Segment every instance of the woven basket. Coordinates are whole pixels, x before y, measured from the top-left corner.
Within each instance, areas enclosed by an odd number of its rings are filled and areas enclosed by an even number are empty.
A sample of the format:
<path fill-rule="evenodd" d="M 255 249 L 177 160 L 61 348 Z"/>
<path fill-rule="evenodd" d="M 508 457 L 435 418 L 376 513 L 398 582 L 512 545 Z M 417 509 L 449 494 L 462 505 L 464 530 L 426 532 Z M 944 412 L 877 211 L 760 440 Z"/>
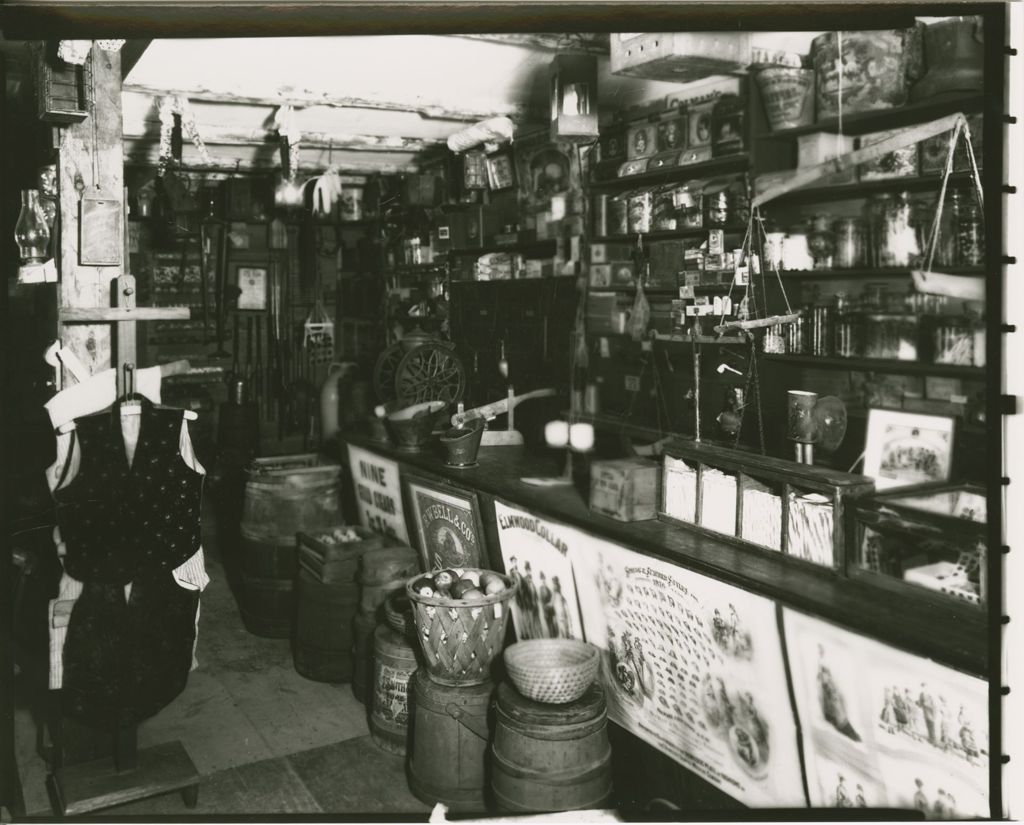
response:
<path fill-rule="evenodd" d="M 504 660 L 510 679 L 522 695 L 535 701 L 552 704 L 563 704 L 575 701 L 583 695 L 596 678 L 599 666 L 599 655 L 597 647 L 581 641 L 558 639 L 539 639 L 519 642 L 508 647 L 504 652 Z"/>
<path fill-rule="evenodd" d="M 448 685 L 468 685 L 481 684 L 489 678 L 491 661 L 503 649 L 506 623 L 510 612 L 508 605 L 517 592 L 518 584 L 506 576 L 501 576 L 506 586 L 505 591 L 473 601 L 435 596 L 423 596 L 413 591 L 412 584 L 421 577 L 417 575 L 406 583 L 406 592 L 412 605 L 417 639 L 423 652 L 426 669 L 435 682 Z"/>

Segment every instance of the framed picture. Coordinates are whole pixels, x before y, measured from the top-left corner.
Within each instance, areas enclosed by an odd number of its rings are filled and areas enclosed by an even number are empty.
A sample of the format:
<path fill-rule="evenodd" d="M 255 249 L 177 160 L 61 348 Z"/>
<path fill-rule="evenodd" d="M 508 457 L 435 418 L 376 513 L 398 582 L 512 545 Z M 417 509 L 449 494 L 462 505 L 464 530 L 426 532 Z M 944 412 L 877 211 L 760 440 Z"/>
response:
<path fill-rule="evenodd" d="M 954 427 L 954 418 L 894 410 L 870 409 L 868 415 L 864 468 L 864 474 L 875 479 L 877 489 L 886 489 L 924 483 L 948 481 L 950 477 Z"/>
<path fill-rule="evenodd" d="M 505 149 L 486 156 L 487 172 L 489 188 L 493 191 L 507 190 L 515 187 L 516 183 L 515 163 L 511 150 Z"/>
<path fill-rule="evenodd" d="M 270 267 L 262 258 L 256 260 L 234 260 L 230 262 L 232 279 L 239 291 L 236 307 L 239 311 L 266 311 L 268 300 L 267 300 Z"/>
<path fill-rule="evenodd" d="M 488 189 L 488 169 L 487 158 L 483 151 L 474 150 L 466 152 L 462 155 L 462 189 L 467 191 Z"/>
<path fill-rule="evenodd" d="M 403 473 L 406 490 L 406 498 L 419 552 L 426 570 L 434 570 L 455 567 L 480 567 L 486 563 L 485 541 L 478 496 L 473 492 Z"/>

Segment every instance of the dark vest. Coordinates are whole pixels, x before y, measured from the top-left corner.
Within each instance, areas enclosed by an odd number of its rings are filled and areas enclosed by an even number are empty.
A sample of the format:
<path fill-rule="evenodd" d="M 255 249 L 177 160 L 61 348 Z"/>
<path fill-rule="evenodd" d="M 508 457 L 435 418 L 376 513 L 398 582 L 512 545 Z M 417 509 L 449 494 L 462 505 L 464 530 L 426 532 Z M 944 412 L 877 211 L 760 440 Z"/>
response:
<path fill-rule="evenodd" d="M 174 569 L 194 554 L 200 546 L 200 512 L 203 476 L 188 467 L 180 455 L 179 445 L 182 417 L 181 410 L 155 408 L 143 399 L 139 437 L 133 462 L 129 468 L 121 430 L 119 404 L 109 412 L 82 418 L 77 423 L 75 434 L 81 460 L 78 473 L 66 487 L 55 492 L 57 518 L 66 547 L 65 570 L 73 577 L 84 582 L 126 584 L 136 579 L 141 572 Z"/>
<path fill-rule="evenodd" d="M 171 573 L 200 547 L 200 510 L 203 476 L 187 466 L 180 455 L 181 410 L 157 409 L 144 399 L 138 441 L 132 466 L 128 467 L 118 404 L 110 412 L 79 419 L 76 430 L 81 466 L 68 486 L 55 492 L 58 521 L 67 550 L 65 568 L 69 575 L 83 582 L 83 591 L 72 610 L 64 650 L 63 703 L 66 713 L 98 726 L 132 725 L 156 713 L 184 689 L 191 664 L 199 593 L 179 586 Z M 131 598 L 125 600 L 124 585 L 132 582 Z"/>

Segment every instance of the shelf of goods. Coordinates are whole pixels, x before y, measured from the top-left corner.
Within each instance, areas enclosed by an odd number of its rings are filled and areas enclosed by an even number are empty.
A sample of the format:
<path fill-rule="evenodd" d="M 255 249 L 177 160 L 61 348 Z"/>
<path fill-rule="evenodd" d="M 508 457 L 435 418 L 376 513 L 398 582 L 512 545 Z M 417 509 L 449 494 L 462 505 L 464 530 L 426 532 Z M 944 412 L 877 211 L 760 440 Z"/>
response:
<path fill-rule="evenodd" d="M 745 154 L 735 154 L 698 163 L 661 168 L 657 170 L 638 174 L 601 180 L 590 180 L 587 185 L 589 191 L 595 193 L 610 193 L 627 191 L 634 188 L 640 189 L 646 187 L 693 180 L 714 178 L 747 171 L 750 164 L 749 157 Z"/>
<path fill-rule="evenodd" d="M 552 238 L 532 241 L 501 245 L 493 244 L 477 247 L 468 247 L 454 248 L 447 250 L 446 254 L 453 257 L 476 256 L 497 252 L 520 253 L 528 257 L 553 257 L 556 251 L 557 241 Z"/>
<path fill-rule="evenodd" d="M 949 364 L 939 364 L 912 360 L 830 357 L 807 354 L 769 354 L 763 356 L 766 362 L 772 362 L 818 369 L 832 369 L 868 372 L 884 372 L 914 375 L 930 375 L 953 378 L 985 380 L 985 368 L 965 365 Z"/>
<path fill-rule="evenodd" d="M 938 192 L 941 182 L 941 175 L 919 175 L 828 185 L 810 186 L 792 191 L 774 198 L 766 208 L 782 204 L 817 203 L 860 199 L 875 194 L 888 193 L 932 191 Z M 971 176 L 970 172 L 955 172 L 950 174 L 949 181 L 950 185 L 970 183 Z M 754 178 L 755 194 L 759 191 L 758 179 Z"/>
<path fill-rule="evenodd" d="M 450 280 L 450 285 L 454 287 L 460 287 L 465 285 L 476 284 L 515 283 L 517 284 L 544 283 L 558 283 L 572 281 L 576 279 L 575 275 L 571 276 L 555 275 L 557 276 L 537 277 L 527 277 L 483 280 L 481 279 L 467 279 L 463 278 Z"/>
<path fill-rule="evenodd" d="M 844 571 L 846 566 L 846 509 L 849 498 L 874 491 L 871 478 L 690 441 L 676 440 L 666 445 L 662 499 L 657 518 L 693 529 L 758 552 L 777 551 L 786 559 Z"/>
<path fill-rule="evenodd" d="M 594 236 L 590 239 L 592 243 L 636 244 L 639 238 L 645 246 L 650 243 L 667 240 L 706 239 L 709 229 L 720 229 L 727 235 L 734 235 L 746 232 L 746 227 L 742 225 L 726 225 L 724 226 L 706 226 L 675 230 L 653 231 L 645 233 L 635 233 L 623 235 L 612 235 Z"/>
<path fill-rule="evenodd" d="M 866 267 L 868 268 L 789 270 L 782 270 L 779 275 L 786 280 L 804 279 L 809 280 L 829 280 L 891 278 L 910 278 L 912 274 L 912 269 L 904 267 Z M 951 274 L 981 276 L 985 276 L 985 268 L 977 266 L 954 267 L 942 266 L 942 272 Z"/>

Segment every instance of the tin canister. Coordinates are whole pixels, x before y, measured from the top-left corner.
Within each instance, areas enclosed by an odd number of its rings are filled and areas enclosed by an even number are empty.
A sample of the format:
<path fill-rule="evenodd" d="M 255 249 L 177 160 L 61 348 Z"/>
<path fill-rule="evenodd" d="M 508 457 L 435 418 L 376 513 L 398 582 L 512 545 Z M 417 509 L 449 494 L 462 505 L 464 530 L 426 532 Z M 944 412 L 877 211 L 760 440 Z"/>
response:
<path fill-rule="evenodd" d="M 652 156 L 656 151 L 656 129 L 654 124 L 644 122 L 629 127 L 627 134 L 627 159 L 633 159 Z"/>
<path fill-rule="evenodd" d="M 688 140 L 687 147 L 692 150 L 711 145 L 712 141 L 712 114 L 714 106 L 714 101 L 707 101 L 690 106 L 687 113 L 688 119 Z"/>
<path fill-rule="evenodd" d="M 610 199 L 608 194 L 595 194 L 592 199 L 592 231 L 595 236 L 604 236 L 608 234 L 609 208 L 609 203 Z"/>
<path fill-rule="evenodd" d="M 628 219 L 629 215 L 629 195 L 624 193 L 607 199 L 607 209 L 606 234 L 610 236 L 619 235 L 626 235 L 630 232 Z"/>
<path fill-rule="evenodd" d="M 657 152 L 679 151 L 686 148 L 687 132 L 687 120 L 685 114 L 678 112 L 664 119 L 658 123 L 656 133 Z"/>
<path fill-rule="evenodd" d="M 739 95 L 723 95 L 715 104 L 712 111 L 712 125 L 713 135 L 712 139 L 713 157 L 721 157 L 744 152 L 744 119 L 745 103 Z"/>
<path fill-rule="evenodd" d="M 710 226 L 724 226 L 730 221 L 730 202 L 728 190 L 716 187 L 705 191 L 703 197 L 706 223 Z"/>
<path fill-rule="evenodd" d="M 629 194 L 628 206 L 627 230 L 628 234 L 647 233 L 651 231 L 653 197 L 650 190 L 643 190 Z"/>
<path fill-rule="evenodd" d="M 672 231 L 681 228 L 678 214 L 675 204 L 674 190 L 678 187 L 672 186 L 667 186 L 655 190 L 653 194 L 652 213 L 652 224 L 654 231 Z"/>
<path fill-rule="evenodd" d="M 703 224 L 703 203 L 700 189 L 690 184 L 682 184 L 674 186 L 672 192 L 679 228 L 701 228 Z"/>

